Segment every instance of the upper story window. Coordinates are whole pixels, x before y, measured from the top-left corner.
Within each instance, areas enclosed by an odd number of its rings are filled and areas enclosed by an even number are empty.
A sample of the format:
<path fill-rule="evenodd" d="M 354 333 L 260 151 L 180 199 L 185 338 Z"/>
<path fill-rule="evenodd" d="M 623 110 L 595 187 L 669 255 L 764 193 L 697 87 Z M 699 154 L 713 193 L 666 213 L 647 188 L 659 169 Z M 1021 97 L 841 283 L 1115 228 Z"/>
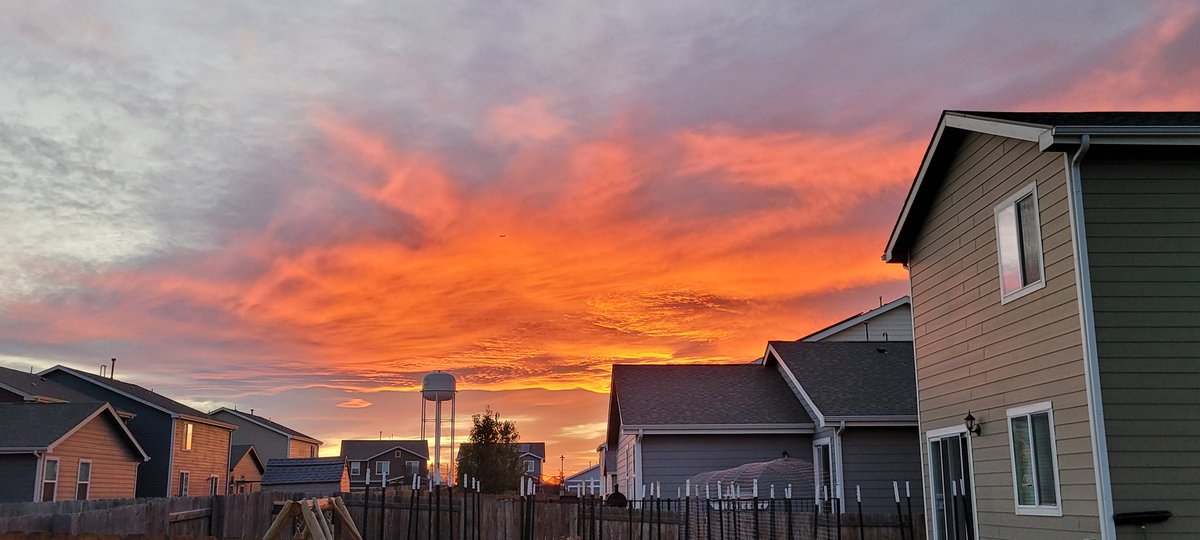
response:
<path fill-rule="evenodd" d="M 1007 411 L 1010 434 L 1010 443 L 1017 514 L 1062 516 L 1058 492 L 1058 477 L 1054 429 L 1051 402 L 1045 402 L 1028 406 L 1011 409 Z"/>
<path fill-rule="evenodd" d="M 317 447 L 315 446 L 309 446 L 309 458 L 313 458 L 317 457 Z"/>
<path fill-rule="evenodd" d="M 525 463 L 527 472 L 532 473 L 536 472 L 536 462 L 533 460 L 526 460 Z"/>
<path fill-rule="evenodd" d="M 192 423 L 185 423 L 184 436 L 184 443 L 183 450 L 192 450 L 193 432 L 193 427 L 194 427 Z"/>
<path fill-rule="evenodd" d="M 1007 302 L 1044 287 L 1044 276 L 1039 217 L 1037 201 L 1036 183 L 1031 183 L 995 208 L 995 215 L 1002 303 Z"/>
<path fill-rule="evenodd" d="M 361 473 L 361 462 L 357 461 L 351 461 L 350 464 L 350 474 L 353 476 L 359 476 Z"/>

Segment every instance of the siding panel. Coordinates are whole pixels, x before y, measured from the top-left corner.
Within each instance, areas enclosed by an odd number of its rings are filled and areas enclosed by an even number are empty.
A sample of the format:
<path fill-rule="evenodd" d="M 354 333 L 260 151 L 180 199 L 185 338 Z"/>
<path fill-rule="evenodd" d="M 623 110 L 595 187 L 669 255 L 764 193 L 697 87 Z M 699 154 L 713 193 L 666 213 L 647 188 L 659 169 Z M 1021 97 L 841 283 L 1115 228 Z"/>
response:
<path fill-rule="evenodd" d="M 952 163 L 911 251 L 910 263 L 922 431 L 960 425 L 968 409 L 982 422 L 982 435 L 971 438 L 980 535 L 993 538 L 1073 538 L 1100 534 L 1088 424 L 1085 385 L 1064 163 L 1061 153 L 1040 153 L 1035 144 L 979 134 L 967 134 L 960 147 L 991 146 L 991 151 L 974 150 L 967 158 L 960 154 Z M 1006 412 L 1007 408 L 1048 400 L 1053 401 L 1064 518 L 1015 515 Z M 1045 288 L 1005 304 L 1001 304 L 993 208 L 1013 193 L 1036 181 L 1046 281 Z M 967 164 L 982 154 L 993 162 L 983 167 Z"/>
<path fill-rule="evenodd" d="M 1084 202 L 1104 409 L 1115 512 L 1169 510 L 1175 515 L 1167 522 L 1146 527 L 1151 538 L 1193 538 L 1200 529 L 1200 410 L 1200 368 L 1195 347 L 1200 343 L 1200 190 L 1200 162 L 1191 149 L 1176 152 L 1097 154 L 1084 161 Z M 1135 527 L 1119 528 L 1120 536 L 1139 537 Z"/>

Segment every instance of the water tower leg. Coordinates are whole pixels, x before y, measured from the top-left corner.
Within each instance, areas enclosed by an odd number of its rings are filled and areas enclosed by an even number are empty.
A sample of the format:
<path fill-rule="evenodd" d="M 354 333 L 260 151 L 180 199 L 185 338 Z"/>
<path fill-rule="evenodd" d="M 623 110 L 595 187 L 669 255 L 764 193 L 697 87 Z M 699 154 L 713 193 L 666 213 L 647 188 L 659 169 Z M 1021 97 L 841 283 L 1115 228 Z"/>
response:
<path fill-rule="evenodd" d="M 426 400 L 422 394 L 421 401 L 421 414 L 420 437 L 423 440 L 427 440 L 426 434 L 427 414 L 426 404 Z"/>
<path fill-rule="evenodd" d="M 434 429 L 435 435 L 435 464 L 434 473 L 436 485 L 441 485 L 441 433 L 442 429 L 441 420 L 441 411 L 442 413 L 441 401 L 435 401 L 435 425 Z"/>
<path fill-rule="evenodd" d="M 453 486 L 456 484 L 455 479 L 455 467 L 456 463 L 455 458 L 455 418 L 455 411 L 456 395 L 452 394 L 452 397 L 450 401 L 451 409 L 450 438 L 450 461 L 448 467 L 449 472 L 448 477 L 449 485 Z"/>

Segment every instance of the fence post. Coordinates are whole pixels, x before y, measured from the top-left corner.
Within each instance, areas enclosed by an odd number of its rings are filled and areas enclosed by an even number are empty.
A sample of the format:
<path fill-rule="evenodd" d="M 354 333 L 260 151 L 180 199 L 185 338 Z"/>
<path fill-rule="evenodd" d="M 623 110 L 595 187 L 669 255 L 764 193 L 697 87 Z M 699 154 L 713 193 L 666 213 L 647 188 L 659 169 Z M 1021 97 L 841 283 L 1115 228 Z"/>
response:
<path fill-rule="evenodd" d="M 912 511 L 911 494 L 909 481 L 906 481 L 905 486 L 908 514 L 907 521 L 908 519 L 909 539 L 911 540 L 915 540 L 915 528 Z"/>
<path fill-rule="evenodd" d="M 860 540 L 865 540 L 865 526 L 863 518 L 861 495 L 860 485 L 856 485 L 856 497 L 860 536 Z"/>

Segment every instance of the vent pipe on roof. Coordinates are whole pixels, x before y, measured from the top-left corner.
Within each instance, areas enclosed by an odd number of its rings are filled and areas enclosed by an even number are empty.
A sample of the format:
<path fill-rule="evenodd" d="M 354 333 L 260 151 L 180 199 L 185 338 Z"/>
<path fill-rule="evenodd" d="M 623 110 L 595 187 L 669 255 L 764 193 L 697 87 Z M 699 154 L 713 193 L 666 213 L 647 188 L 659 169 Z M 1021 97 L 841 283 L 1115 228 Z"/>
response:
<path fill-rule="evenodd" d="M 109 371 L 109 378 L 111 379 L 115 378 L 115 363 L 117 359 L 114 357 L 112 358 L 111 359 L 111 367 Z"/>
<path fill-rule="evenodd" d="M 105 378 L 108 366 L 108 365 L 104 364 L 100 364 L 100 374 L 101 378 Z"/>

